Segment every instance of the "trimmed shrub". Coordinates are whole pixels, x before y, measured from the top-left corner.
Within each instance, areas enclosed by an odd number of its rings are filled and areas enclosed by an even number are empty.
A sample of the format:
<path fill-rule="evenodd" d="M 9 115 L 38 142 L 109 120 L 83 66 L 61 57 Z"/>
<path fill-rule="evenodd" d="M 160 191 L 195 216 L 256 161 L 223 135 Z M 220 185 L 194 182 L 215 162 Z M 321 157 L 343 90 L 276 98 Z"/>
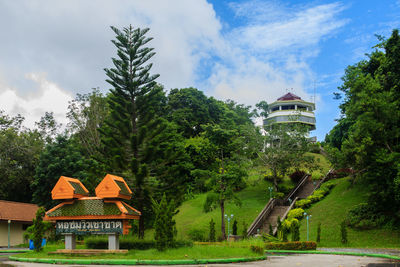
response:
<path fill-rule="evenodd" d="M 317 246 L 317 243 L 312 241 L 304 241 L 302 242 L 297 241 L 293 242 L 275 242 L 267 243 L 265 247 L 266 249 L 273 250 L 316 250 Z"/>
<path fill-rule="evenodd" d="M 128 237 L 122 236 L 120 240 L 120 249 L 129 249 L 144 250 L 151 249 L 156 247 L 156 242 L 153 240 L 146 240 L 136 239 L 132 237 L 126 236 Z M 103 236 L 98 237 L 89 237 L 85 239 L 85 244 L 87 248 L 92 249 L 108 249 L 108 238 Z M 189 247 L 193 246 L 193 242 L 181 240 L 176 240 L 173 247 Z"/>
<path fill-rule="evenodd" d="M 343 222 L 340 224 L 341 237 L 341 241 L 343 244 L 347 244 L 348 242 L 347 235 L 347 231 L 345 221 L 341 221 Z"/>
<path fill-rule="evenodd" d="M 302 199 L 302 200 L 297 201 L 295 205 L 297 207 L 295 208 L 300 208 L 304 209 L 310 207 L 311 203 L 311 200 L 306 199 Z"/>
<path fill-rule="evenodd" d="M 260 255 L 263 255 L 264 253 L 264 248 L 262 246 L 252 245 L 251 244 L 250 248 L 252 251 Z"/>
<path fill-rule="evenodd" d="M 298 208 L 290 210 L 287 216 L 288 219 L 294 218 L 299 219 L 303 217 L 304 211 L 302 208 Z"/>
<path fill-rule="evenodd" d="M 292 241 L 300 241 L 300 225 L 298 221 L 296 220 L 297 221 L 293 221 L 291 227 L 291 233 Z"/>
<path fill-rule="evenodd" d="M 247 222 L 243 221 L 243 227 L 242 234 L 242 238 L 245 239 L 248 237 L 247 234 L 247 228 L 248 228 L 246 223 Z"/>
<path fill-rule="evenodd" d="M 211 242 L 215 242 L 216 240 L 215 222 L 211 218 L 209 225 L 209 241 Z"/>
<path fill-rule="evenodd" d="M 320 242 L 321 232 L 321 223 L 319 222 L 317 230 L 317 237 L 316 242 L 319 243 Z"/>
<path fill-rule="evenodd" d="M 232 230 L 232 235 L 237 235 L 237 228 L 238 230 L 237 224 L 237 220 L 235 219 L 233 223 Z"/>

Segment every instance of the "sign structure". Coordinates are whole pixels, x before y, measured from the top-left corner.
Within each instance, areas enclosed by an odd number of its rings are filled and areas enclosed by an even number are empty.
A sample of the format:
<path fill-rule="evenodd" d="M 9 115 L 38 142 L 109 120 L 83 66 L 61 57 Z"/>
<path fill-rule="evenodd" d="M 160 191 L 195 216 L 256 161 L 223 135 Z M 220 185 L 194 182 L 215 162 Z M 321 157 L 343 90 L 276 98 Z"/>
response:
<path fill-rule="evenodd" d="M 91 221 L 85 220 L 72 220 L 70 221 L 57 221 L 56 226 L 56 234 L 62 234 L 71 233 L 80 235 L 87 234 L 101 234 L 114 233 L 123 234 L 123 225 L 122 220 L 89 220 Z"/>

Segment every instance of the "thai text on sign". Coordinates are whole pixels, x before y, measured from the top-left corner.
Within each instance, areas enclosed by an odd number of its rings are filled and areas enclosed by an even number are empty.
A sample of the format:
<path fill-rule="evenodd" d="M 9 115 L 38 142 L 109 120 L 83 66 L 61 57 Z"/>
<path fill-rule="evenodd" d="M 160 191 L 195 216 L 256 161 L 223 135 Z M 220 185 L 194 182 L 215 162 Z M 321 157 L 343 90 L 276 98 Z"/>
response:
<path fill-rule="evenodd" d="M 74 220 L 70 221 L 56 221 L 56 233 L 59 234 L 67 233 L 82 234 L 94 234 L 113 233 L 117 233 L 122 234 L 123 228 L 122 220 Z"/>

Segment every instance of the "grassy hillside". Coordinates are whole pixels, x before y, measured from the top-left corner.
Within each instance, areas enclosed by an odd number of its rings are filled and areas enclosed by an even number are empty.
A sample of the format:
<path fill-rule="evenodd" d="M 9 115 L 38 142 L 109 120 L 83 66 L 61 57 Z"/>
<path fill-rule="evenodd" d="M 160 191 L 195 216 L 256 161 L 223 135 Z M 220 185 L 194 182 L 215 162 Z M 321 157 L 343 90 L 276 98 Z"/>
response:
<path fill-rule="evenodd" d="M 238 221 L 238 234 L 241 235 L 243 231 L 243 222 L 247 223 L 247 227 L 250 225 L 269 200 L 269 194 L 268 187 L 273 185 L 270 182 L 264 181 L 263 176 L 269 172 L 262 168 L 255 168 L 250 171 L 250 174 L 246 182 L 248 186 L 242 191 L 237 193 L 238 198 L 241 200 L 243 206 L 239 207 L 231 203 L 227 203 L 225 207 L 225 213 L 229 215 L 233 214 L 235 219 Z M 219 207 L 208 213 L 203 213 L 203 205 L 206 199 L 206 194 L 198 194 L 192 199 L 184 202 L 179 208 L 179 212 L 175 217 L 178 233 L 178 238 L 184 238 L 188 237 L 189 231 L 198 230 L 202 231 L 204 235 L 208 235 L 209 227 L 209 223 L 212 218 L 216 224 L 216 230 L 217 236 L 221 235 L 220 226 L 221 228 L 221 217 Z M 327 173 L 329 169 L 329 163 L 326 158 L 319 154 L 313 154 L 317 161 L 321 165 L 322 170 L 313 172 L 313 176 L 321 176 Z M 289 184 L 292 182 L 287 178 L 284 183 Z"/>
<path fill-rule="evenodd" d="M 217 236 L 221 235 L 220 226 L 221 228 L 221 216 L 219 207 L 208 213 L 203 213 L 203 205 L 206 198 L 206 194 L 200 194 L 195 196 L 195 198 L 184 202 L 179 208 L 179 212 L 175 217 L 177 225 L 178 234 L 178 238 L 183 238 L 188 236 L 189 231 L 194 229 L 203 231 L 204 235 L 208 235 L 209 223 L 212 218 L 216 224 L 216 230 Z M 226 204 L 225 209 L 225 214 L 233 214 L 235 219 L 238 221 L 238 234 L 241 234 L 243 230 L 243 222 L 245 222 L 248 227 L 269 200 L 269 193 L 267 193 L 268 183 L 264 181 L 260 181 L 257 186 L 249 186 L 240 192 L 236 193 L 238 197 L 242 202 L 241 208 L 231 203 Z"/>
<path fill-rule="evenodd" d="M 317 226 L 320 221 L 322 226 L 320 247 L 354 247 L 377 248 L 400 248 L 400 237 L 399 232 L 385 229 L 367 230 L 360 231 L 348 228 L 348 235 L 349 245 L 344 245 L 340 242 L 341 238 L 340 231 L 340 224 L 344 219 L 348 211 L 356 205 L 366 201 L 367 194 L 366 187 L 358 184 L 352 186 L 346 177 L 335 181 L 338 183 L 326 198 L 315 204 L 309 209 L 306 212 L 312 215 L 309 226 L 310 228 L 310 240 L 315 242 L 317 233 Z M 306 240 L 306 219 L 301 220 L 301 240 Z"/>

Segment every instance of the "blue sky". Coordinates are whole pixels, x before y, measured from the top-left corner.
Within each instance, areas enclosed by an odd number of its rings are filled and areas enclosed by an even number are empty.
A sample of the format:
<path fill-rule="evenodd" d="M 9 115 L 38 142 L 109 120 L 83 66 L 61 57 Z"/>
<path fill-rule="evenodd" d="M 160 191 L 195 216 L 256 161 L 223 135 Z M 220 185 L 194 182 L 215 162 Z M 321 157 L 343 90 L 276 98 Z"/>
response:
<path fill-rule="evenodd" d="M 320 141 L 335 124 L 334 119 L 339 117 L 338 101 L 333 99 L 333 94 L 341 84 L 340 78 L 347 66 L 362 60 L 377 42 L 375 34 L 389 36 L 392 29 L 400 27 L 400 1 L 269 1 L 255 0 L 249 1 L 185 0 L 158 1 L 102 0 L 95 1 L 83 0 L 54 1 L 50 0 L 26 0 L 16 1 L 0 0 L 0 109 L 12 115 L 19 113 L 26 117 L 25 126 L 32 127 L 46 111 L 53 111 L 58 121 L 65 125 L 68 121 L 65 117 L 69 101 L 78 93 L 88 93 L 92 87 L 99 87 L 101 91 L 107 92 L 109 87 L 105 82 L 104 68 L 111 66 L 111 57 L 115 56 L 115 49 L 110 41 L 113 37 L 110 25 L 121 27 L 131 24 L 136 27 L 150 27 L 149 35 L 155 39 L 150 43 L 157 53 L 153 59 L 154 65 L 152 71 L 160 74 L 159 82 L 164 85 L 166 90 L 173 88 L 195 87 L 221 100 L 231 99 L 250 106 L 264 99 L 270 103 L 290 89 L 307 101 L 311 100 L 316 88 L 317 128 L 314 133 Z"/>

